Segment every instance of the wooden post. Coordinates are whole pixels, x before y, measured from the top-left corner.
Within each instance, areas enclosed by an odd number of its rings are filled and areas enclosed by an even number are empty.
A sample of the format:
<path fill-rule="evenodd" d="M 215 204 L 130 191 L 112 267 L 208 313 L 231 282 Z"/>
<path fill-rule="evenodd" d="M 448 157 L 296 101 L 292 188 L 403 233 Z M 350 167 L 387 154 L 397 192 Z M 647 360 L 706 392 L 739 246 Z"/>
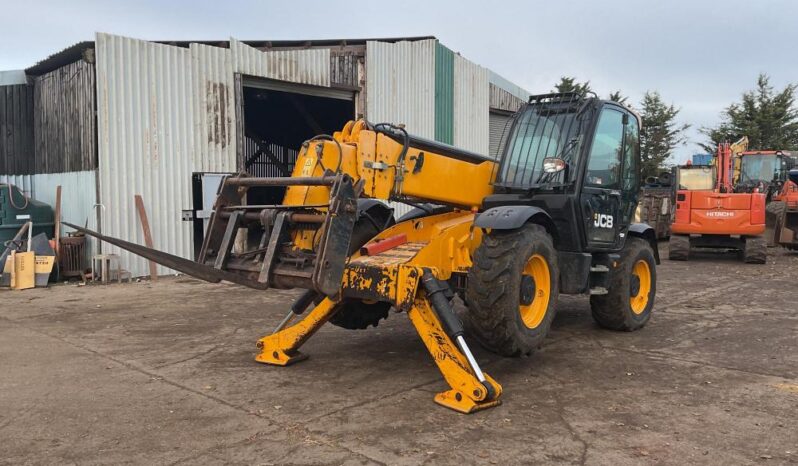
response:
<path fill-rule="evenodd" d="M 59 184 L 56 189 L 55 213 L 54 226 L 55 252 L 56 260 L 60 259 L 60 237 L 61 215 L 61 196 L 62 188 Z"/>
<path fill-rule="evenodd" d="M 144 206 L 142 197 L 139 195 L 135 195 L 134 197 L 139 220 L 141 224 L 143 231 L 145 241 L 145 245 L 149 248 L 153 248 L 153 243 L 148 218 Z M 149 260 L 150 278 L 153 281 L 157 281 L 157 273 L 156 262 Z"/>

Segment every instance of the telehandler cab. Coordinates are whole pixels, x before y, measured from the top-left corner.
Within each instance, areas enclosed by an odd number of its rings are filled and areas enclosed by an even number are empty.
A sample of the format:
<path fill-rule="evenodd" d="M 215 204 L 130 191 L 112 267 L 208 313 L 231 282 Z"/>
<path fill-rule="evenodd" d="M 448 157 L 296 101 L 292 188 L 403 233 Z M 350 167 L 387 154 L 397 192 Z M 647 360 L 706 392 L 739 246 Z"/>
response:
<path fill-rule="evenodd" d="M 631 222 L 639 186 L 639 117 L 617 103 L 571 94 L 535 95 L 514 117 L 503 155 L 498 161 L 444 144 L 415 137 L 398 125 L 351 122 L 332 136 L 318 136 L 303 144 L 291 178 L 227 177 L 222 185 L 197 263 L 73 226 L 77 229 L 176 270 L 212 282 L 225 280 L 256 289 L 305 288 L 275 331 L 259 340 L 257 362 L 284 366 L 304 359 L 298 348 L 327 321 L 350 330 L 376 326 L 392 307 L 407 314 L 451 388 L 435 396 L 436 403 L 467 413 L 499 404 L 502 386 L 481 370 L 466 342 L 466 330 L 489 349 L 506 356 L 527 355 L 540 346 L 552 323 L 559 293 L 589 295 L 593 317 L 600 326 L 616 330 L 634 331 L 647 323 L 655 300 L 657 252 L 653 229 Z M 395 224 L 391 210 L 379 200 L 393 200 L 415 204 L 418 208 Z M 458 293 L 467 303 L 465 328 L 453 310 L 451 300 Z M 243 228 L 251 242 L 242 250 L 234 250 L 234 239 Z"/>

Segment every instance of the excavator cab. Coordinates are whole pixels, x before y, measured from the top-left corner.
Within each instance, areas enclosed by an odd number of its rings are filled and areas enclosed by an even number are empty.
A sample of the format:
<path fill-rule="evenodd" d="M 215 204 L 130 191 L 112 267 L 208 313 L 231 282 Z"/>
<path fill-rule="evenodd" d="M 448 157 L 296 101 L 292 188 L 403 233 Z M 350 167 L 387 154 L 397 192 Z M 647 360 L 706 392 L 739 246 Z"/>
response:
<path fill-rule="evenodd" d="M 789 152 L 779 151 L 751 151 L 740 154 L 739 172 L 733 191 L 745 193 L 758 192 L 766 193 L 769 202 L 773 195 L 779 192 L 786 181 L 788 172 L 795 166 L 795 161 Z"/>

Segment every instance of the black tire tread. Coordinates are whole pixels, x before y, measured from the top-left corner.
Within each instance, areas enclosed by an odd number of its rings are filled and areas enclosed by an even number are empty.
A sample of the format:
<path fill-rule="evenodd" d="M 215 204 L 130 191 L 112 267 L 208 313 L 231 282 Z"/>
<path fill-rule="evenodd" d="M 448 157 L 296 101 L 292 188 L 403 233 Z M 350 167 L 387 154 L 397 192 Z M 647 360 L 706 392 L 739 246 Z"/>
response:
<path fill-rule="evenodd" d="M 650 244 L 644 239 L 636 237 L 629 237 L 623 250 L 619 270 L 614 271 L 608 292 L 604 295 L 595 295 L 590 297 L 591 312 L 594 319 L 599 326 L 612 330 L 623 331 L 633 331 L 643 327 L 649 319 L 654 302 L 654 297 L 656 293 L 656 271 L 654 263 L 654 255 Z M 652 295 L 647 309 L 638 316 L 631 311 L 629 300 L 629 281 L 634 263 L 640 258 L 641 254 L 649 257 L 652 274 Z"/>
<path fill-rule="evenodd" d="M 468 273 L 468 286 L 466 292 L 466 300 L 468 308 L 464 320 L 469 333 L 487 349 L 504 356 L 518 356 L 527 355 L 539 347 L 551 323 L 556 305 L 559 287 L 556 251 L 551 238 L 541 225 L 530 224 L 520 229 L 508 231 L 496 231 L 483 235 L 482 242 L 473 257 L 473 265 Z M 550 252 L 550 268 L 552 272 L 552 287 L 548 314 L 538 328 L 535 338 L 520 335 L 518 311 L 519 297 L 515 282 L 520 282 L 522 269 L 527 257 L 521 257 L 521 252 L 535 243 L 539 244 Z"/>
<path fill-rule="evenodd" d="M 686 261 L 689 259 L 690 247 L 690 242 L 689 235 L 682 235 L 672 234 L 669 240 L 669 254 L 668 256 L 669 260 L 680 261 Z"/>
<path fill-rule="evenodd" d="M 743 260 L 745 263 L 756 264 L 765 264 L 767 255 L 767 243 L 764 237 L 746 237 L 743 249 Z"/>

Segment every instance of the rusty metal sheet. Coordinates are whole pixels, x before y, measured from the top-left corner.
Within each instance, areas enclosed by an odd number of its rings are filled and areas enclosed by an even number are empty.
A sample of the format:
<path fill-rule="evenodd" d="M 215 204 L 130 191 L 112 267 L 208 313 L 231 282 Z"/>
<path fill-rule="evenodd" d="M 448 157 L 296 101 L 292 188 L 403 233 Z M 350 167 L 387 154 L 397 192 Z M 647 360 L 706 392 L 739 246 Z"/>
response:
<path fill-rule="evenodd" d="M 248 75 L 290 82 L 329 87 L 331 82 L 330 75 L 330 49 L 324 48 L 301 50 L 287 50 L 261 51 L 231 37 L 230 42 L 230 49 L 233 55 L 233 64 L 235 72 Z"/>
<path fill-rule="evenodd" d="M 191 178 L 193 170 L 195 123 L 192 110 L 192 58 L 190 49 L 98 33 L 96 43 L 99 202 L 102 206 L 100 227 L 103 234 L 143 244 L 143 235 L 137 223 L 134 195 L 140 194 L 150 215 L 154 247 L 165 252 L 184 258 L 193 257 L 191 223 L 181 221 L 182 209 L 192 205 Z M 137 277 L 150 273 L 147 261 L 129 252 L 106 245 L 106 252 L 119 253 L 123 267 Z M 169 269 L 159 266 L 158 274 L 171 273 Z"/>

